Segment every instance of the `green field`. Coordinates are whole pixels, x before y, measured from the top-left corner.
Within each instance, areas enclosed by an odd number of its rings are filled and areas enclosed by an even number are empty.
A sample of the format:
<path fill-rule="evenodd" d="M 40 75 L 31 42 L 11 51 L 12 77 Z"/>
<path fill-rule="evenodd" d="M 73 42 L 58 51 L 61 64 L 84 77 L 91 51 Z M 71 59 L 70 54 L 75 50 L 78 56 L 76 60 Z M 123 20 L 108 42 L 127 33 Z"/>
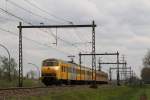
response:
<path fill-rule="evenodd" d="M 113 87 L 111 86 L 107 86 L 103 87 L 99 87 L 98 89 L 93 89 L 86 87 L 88 88 L 73 89 L 75 88 L 70 89 L 62 90 L 64 91 L 59 90 L 55 91 L 51 90 L 46 92 L 46 94 L 38 96 L 33 96 L 19 97 L 22 100 L 140 100 L 140 96 L 144 94 L 146 94 L 148 99 L 146 100 L 150 100 L 150 86 L 145 86 L 140 88 L 140 87 L 123 86 L 118 87 L 116 86 Z M 18 100 L 18 97 L 12 97 L 10 100 Z"/>
<path fill-rule="evenodd" d="M 0 88 L 4 88 L 13 87 L 17 87 L 18 85 L 18 80 L 10 80 L 12 81 L 6 80 L 2 80 L 1 78 L 0 83 Z M 38 80 L 24 79 L 23 82 L 23 86 L 25 87 L 38 86 L 42 86 L 44 85 L 40 82 L 38 81 L 40 80 Z"/>

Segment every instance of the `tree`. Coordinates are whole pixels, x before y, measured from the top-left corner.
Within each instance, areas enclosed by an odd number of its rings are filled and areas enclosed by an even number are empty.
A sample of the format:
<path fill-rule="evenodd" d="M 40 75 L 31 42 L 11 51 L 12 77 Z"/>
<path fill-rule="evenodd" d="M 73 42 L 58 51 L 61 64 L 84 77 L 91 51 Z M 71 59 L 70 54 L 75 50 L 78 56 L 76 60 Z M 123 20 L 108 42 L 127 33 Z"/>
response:
<path fill-rule="evenodd" d="M 8 58 L 4 56 L 0 56 L 0 77 L 3 78 L 8 78 L 9 76 L 9 59 Z M 10 72 L 11 78 L 13 75 L 13 78 L 16 78 L 17 76 L 17 69 L 16 71 L 17 67 L 17 64 L 14 58 L 11 58 L 10 61 Z"/>
<path fill-rule="evenodd" d="M 142 79 L 144 82 L 145 83 L 150 83 L 150 68 L 148 67 L 144 67 L 142 70 L 141 75 Z"/>
<path fill-rule="evenodd" d="M 146 83 L 150 83 L 150 51 L 149 49 L 143 60 L 143 63 L 144 67 L 141 72 L 141 76 L 143 81 Z"/>
<path fill-rule="evenodd" d="M 150 67 L 150 51 L 149 49 L 143 60 L 143 63 L 144 67 Z"/>

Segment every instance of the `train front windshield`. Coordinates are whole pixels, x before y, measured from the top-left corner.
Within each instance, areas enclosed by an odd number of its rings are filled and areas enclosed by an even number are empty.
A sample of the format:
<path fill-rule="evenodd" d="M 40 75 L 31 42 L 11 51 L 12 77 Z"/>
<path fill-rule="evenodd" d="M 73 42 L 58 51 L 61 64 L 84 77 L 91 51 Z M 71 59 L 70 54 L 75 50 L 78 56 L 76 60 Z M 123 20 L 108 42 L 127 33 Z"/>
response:
<path fill-rule="evenodd" d="M 58 66 L 58 62 L 56 61 L 44 61 L 43 64 L 43 66 Z"/>

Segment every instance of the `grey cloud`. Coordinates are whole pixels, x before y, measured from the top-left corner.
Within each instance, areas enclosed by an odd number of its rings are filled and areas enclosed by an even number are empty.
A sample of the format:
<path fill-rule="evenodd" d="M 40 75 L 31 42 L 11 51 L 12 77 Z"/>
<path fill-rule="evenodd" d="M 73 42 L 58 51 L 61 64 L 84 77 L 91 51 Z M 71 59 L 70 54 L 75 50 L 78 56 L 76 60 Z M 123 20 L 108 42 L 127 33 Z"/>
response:
<path fill-rule="evenodd" d="M 140 66 L 141 66 L 142 62 L 141 61 L 145 52 L 149 46 L 149 28 L 150 23 L 149 19 L 150 15 L 149 10 L 150 6 L 148 0 L 123 0 L 125 1 L 119 0 L 43 0 L 29 0 L 34 3 L 40 7 L 59 17 L 67 20 L 72 21 L 76 24 L 89 24 L 94 19 L 98 26 L 96 29 L 96 46 L 97 52 L 114 52 L 119 50 L 121 54 L 124 54 L 128 56 L 127 60 L 128 60 L 131 66 L 136 66 L 136 68 L 134 68 L 139 76 L 140 70 L 137 66 Z M 42 59 L 49 57 L 55 57 L 67 59 L 66 54 L 63 54 L 59 51 L 56 52 L 55 50 L 32 43 L 24 39 L 24 60 L 25 66 L 29 66 L 26 64 L 28 61 L 32 61 L 40 66 Z M 25 8 L 34 12 L 35 13 L 47 18 L 54 20 L 52 21 L 40 18 L 33 15 L 15 7 L 9 3 L 7 3 L 7 10 L 17 15 L 34 24 L 39 24 L 42 22 L 45 24 L 59 24 L 58 22 L 65 24 L 69 24 L 59 20 L 42 12 L 26 3 L 26 2 L 18 0 L 12 1 Z M 91 41 L 91 29 L 77 29 L 78 37 L 73 30 L 58 30 L 58 36 L 68 41 L 73 42 L 78 42 Z M 23 35 L 32 39 L 40 42 L 44 44 L 52 45 L 52 43 L 56 40 L 51 36 L 50 32 L 46 33 L 38 30 L 32 29 L 34 30 L 23 30 Z M 0 42 L 5 44 L 12 49 L 13 56 L 17 58 L 18 56 L 17 52 L 18 52 L 18 37 L 11 36 L 5 33 L 0 31 L 3 34 L 0 34 Z M 2 13 L 0 16 L 1 17 L 13 19 L 13 21 L 0 19 L 0 27 L 5 28 L 7 27 L 14 32 L 18 33 L 17 25 L 19 21 L 14 18 Z M 70 53 L 79 54 L 79 51 L 70 45 L 66 44 L 59 40 L 58 48 L 66 51 Z M 1 0 L 0 7 L 6 9 L 5 0 Z M 78 49 L 84 49 L 82 45 Z M 24 68 L 27 72 L 26 68 L 31 69 L 27 67 Z M 55 35 L 55 28 L 53 32 Z M 87 48 L 90 50 L 92 48 Z M 22 24 L 26 25 L 25 23 Z"/>

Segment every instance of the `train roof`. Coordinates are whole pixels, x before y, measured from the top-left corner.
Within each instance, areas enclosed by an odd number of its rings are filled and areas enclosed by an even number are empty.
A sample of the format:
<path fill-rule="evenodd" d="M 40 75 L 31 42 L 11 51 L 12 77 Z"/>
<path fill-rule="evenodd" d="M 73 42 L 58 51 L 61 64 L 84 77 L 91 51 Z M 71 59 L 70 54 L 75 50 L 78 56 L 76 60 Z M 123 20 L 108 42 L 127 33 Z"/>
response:
<path fill-rule="evenodd" d="M 62 61 L 64 60 L 53 58 L 49 58 L 44 60 L 42 61 Z"/>
<path fill-rule="evenodd" d="M 43 60 L 43 62 L 46 61 L 59 61 L 71 64 L 78 65 L 77 63 L 69 61 L 66 61 L 61 59 L 53 58 L 50 58 Z"/>
<path fill-rule="evenodd" d="M 78 68 L 79 66 L 80 65 L 74 62 L 66 61 L 61 59 L 53 58 L 49 58 L 44 60 L 43 59 L 43 63 L 45 61 L 59 61 L 64 62 L 70 64 L 77 65 Z M 83 66 L 81 64 L 81 69 L 89 70 L 93 70 L 89 67 Z M 107 74 L 107 73 L 103 71 L 98 71 L 98 70 L 95 72 L 101 72 L 99 73 Z"/>

